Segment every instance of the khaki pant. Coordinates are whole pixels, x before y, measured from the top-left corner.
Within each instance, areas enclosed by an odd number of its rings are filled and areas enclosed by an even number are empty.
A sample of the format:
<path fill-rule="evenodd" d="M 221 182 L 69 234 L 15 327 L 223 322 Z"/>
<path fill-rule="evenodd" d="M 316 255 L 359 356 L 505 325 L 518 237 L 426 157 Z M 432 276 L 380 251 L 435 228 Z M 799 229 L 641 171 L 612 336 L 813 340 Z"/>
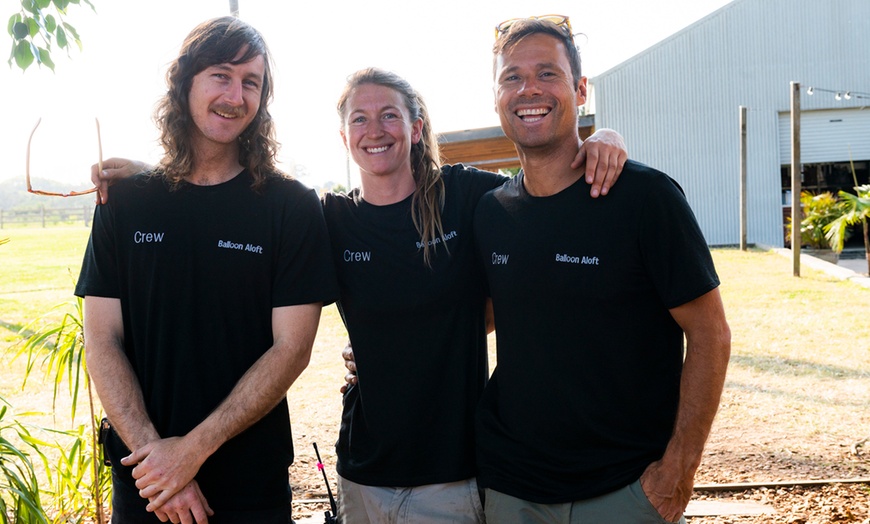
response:
<path fill-rule="evenodd" d="M 601 496 L 571 503 L 557 504 L 539 504 L 517 498 L 489 489 L 485 490 L 486 507 L 485 511 L 487 524 L 669 524 L 659 514 L 644 494 L 638 480 L 629 486 Z M 684 517 L 677 521 L 681 524 L 686 522 Z"/>
<path fill-rule="evenodd" d="M 341 524 L 364 524 L 368 523 L 387 524 L 451 523 L 466 524 L 482 524 L 485 520 L 476 480 L 472 479 L 444 484 L 436 484 L 413 487 L 382 487 L 361 485 L 338 476 L 339 512 Z"/>

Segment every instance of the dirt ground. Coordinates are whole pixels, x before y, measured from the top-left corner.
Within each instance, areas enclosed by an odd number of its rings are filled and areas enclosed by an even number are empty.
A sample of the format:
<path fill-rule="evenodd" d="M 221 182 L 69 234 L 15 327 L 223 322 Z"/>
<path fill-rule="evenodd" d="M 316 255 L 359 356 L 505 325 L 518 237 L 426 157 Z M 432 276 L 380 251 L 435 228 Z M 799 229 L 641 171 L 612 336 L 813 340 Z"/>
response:
<path fill-rule="evenodd" d="M 806 378 L 796 386 L 793 377 L 761 379 L 740 357 L 733 358 L 719 412 L 700 467 L 696 476 L 696 485 L 837 479 L 870 479 L 870 441 L 852 452 L 852 446 L 864 437 L 870 436 L 870 398 L 866 374 L 838 374 Z M 310 443 L 318 444 L 332 490 L 335 495 L 335 444 L 341 407 L 340 387 L 344 371 L 339 357 L 340 347 L 329 347 L 342 335 L 336 332 L 336 338 L 324 337 L 324 345 L 315 346 L 311 365 L 293 387 L 289 395 L 297 461 L 290 470 L 294 494 L 294 519 L 314 518 L 313 522 L 322 522 L 320 516 L 328 509 L 326 488 Z M 693 500 L 752 501 L 769 507 L 775 513 L 756 516 L 721 515 L 687 518 L 689 524 L 812 524 L 845 523 L 870 524 L 870 484 L 857 483 L 802 487 L 765 487 L 728 492 L 696 491 Z M 793 390 L 794 386 L 812 391 Z"/>
<path fill-rule="evenodd" d="M 752 434 L 723 431 L 712 435 L 702 464 L 696 476 L 696 485 L 750 482 L 870 478 L 870 450 L 859 448 L 860 455 L 853 455 L 847 442 L 828 444 L 806 442 L 801 446 L 804 450 L 814 444 L 821 444 L 815 453 L 798 450 L 773 453 L 764 451 L 754 443 L 763 440 L 766 427 L 753 429 Z M 833 484 L 813 487 L 765 487 L 736 491 L 696 491 L 693 500 L 751 501 L 771 507 L 776 513 L 756 516 L 736 516 L 730 515 L 687 518 L 689 524 L 785 524 L 870 523 L 870 484 Z M 294 519 L 321 515 L 328 509 L 326 488 L 311 447 L 298 444 L 303 440 L 317 442 L 334 492 L 334 450 L 337 428 L 329 421 L 314 424 L 302 423 L 294 424 L 297 458 L 291 469 L 294 497 Z"/>

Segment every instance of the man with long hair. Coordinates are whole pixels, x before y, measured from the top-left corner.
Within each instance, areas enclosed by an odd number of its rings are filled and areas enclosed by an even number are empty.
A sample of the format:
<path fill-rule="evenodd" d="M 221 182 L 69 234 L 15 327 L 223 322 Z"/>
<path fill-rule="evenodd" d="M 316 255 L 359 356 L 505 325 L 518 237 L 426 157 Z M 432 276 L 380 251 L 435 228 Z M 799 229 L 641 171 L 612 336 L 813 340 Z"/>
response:
<path fill-rule="evenodd" d="M 189 34 L 167 74 L 168 89 L 155 114 L 165 155 L 154 170 L 114 183 L 110 201 L 97 207 L 76 295 L 84 297 L 87 364 L 112 427 L 105 445 L 113 467 L 113 522 L 291 523 L 288 469 L 293 457 L 286 392 L 308 363 L 322 305 L 335 299 L 337 290 L 321 206 L 315 192 L 277 171 L 275 130 L 268 109 L 273 89 L 269 51 L 257 30 L 230 16 L 204 22 Z"/>

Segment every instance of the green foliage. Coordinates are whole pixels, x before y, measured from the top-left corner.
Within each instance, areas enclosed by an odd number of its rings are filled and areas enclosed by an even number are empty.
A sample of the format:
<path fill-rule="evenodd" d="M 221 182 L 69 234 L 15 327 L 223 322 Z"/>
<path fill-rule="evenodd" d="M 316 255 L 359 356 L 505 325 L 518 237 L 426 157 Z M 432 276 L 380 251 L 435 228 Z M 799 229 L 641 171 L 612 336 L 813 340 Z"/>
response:
<path fill-rule="evenodd" d="M 71 400 L 71 420 L 75 419 L 78 402 L 78 394 L 86 378 L 83 336 L 83 300 L 77 296 L 74 302 L 55 306 L 54 310 L 72 307 L 72 312 L 65 313 L 59 322 L 48 324 L 45 328 L 30 331 L 40 323 L 41 319 L 36 319 L 22 329 L 21 333 L 32 333 L 20 347 L 14 358 L 26 356 L 27 364 L 22 386 L 26 385 L 28 379 L 37 361 L 41 360 L 46 378 L 53 382 L 53 408 L 56 404 L 58 391 L 62 386 L 66 376 Z"/>
<path fill-rule="evenodd" d="M 26 370 L 22 382 L 23 388 L 38 363 L 44 371 L 46 377 L 53 385 L 53 404 L 57 401 L 58 392 L 66 381 L 71 401 L 71 420 L 75 420 L 79 393 L 83 388 L 88 392 L 90 423 L 69 431 L 46 429 L 42 431 L 57 435 L 60 440 L 52 442 L 36 437 L 19 423 L 18 437 L 28 445 L 41 462 L 44 470 L 48 472 L 48 485 L 43 487 L 34 484 L 37 495 L 41 492 L 52 496 L 53 523 L 80 523 L 96 515 L 96 522 L 103 522 L 102 506 L 111 485 L 109 469 L 103 466 L 96 440 L 100 417 L 96 412 L 92 390 L 86 368 L 83 335 L 83 300 L 77 297 L 74 301 L 58 306 L 54 309 L 68 308 L 67 312 L 58 320 L 35 320 L 20 330 L 24 338 L 13 358 L 26 357 Z M 56 314 L 50 313 L 45 318 L 55 318 Z"/>
<path fill-rule="evenodd" d="M 826 192 L 816 195 L 803 190 L 800 198 L 803 217 L 800 224 L 801 238 L 801 244 L 814 249 L 830 249 L 831 245 L 826 237 L 826 228 L 842 215 L 842 204 L 832 193 Z"/>
<path fill-rule="evenodd" d="M 82 1 L 95 11 L 93 4 L 88 0 L 20 0 L 21 10 L 9 17 L 7 31 L 12 40 L 11 52 L 8 61 L 10 68 L 14 62 L 23 72 L 35 62 L 40 66 L 45 66 L 54 71 L 54 64 L 51 54 L 54 48 L 63 50 L 69 55 L 72 41 L 81 52 L 82 42 L 75 27 L 63 20 L 70 5 L 79 5 Z"/>
<path fill-rule="evenodd" d="M 105 494 L 110 488 L 111 480 L 110 471 L 103 463 L 99 454 L 91 453 L 91 441 L 93 436 L 88 425 L 78 425 L 75 430 L 65 431 L 48 430 L 58 435 L 60 440 L 53 442 L 34 439 L 32 446 L 39 456 L 46 470 L 52 473 L 49 479 L 48 489 L 43 491 L 52 496 L 53 523 L 80 523 L 94 516 L 98 499 L 101 504 Z M 42 450 L 53 450 L 52 456 L 56 457 L 52 466 L 50 457 Z M 91 483 L 91 477 L 96 472 L 98 483 Z"/>
<path fill-rule="evenodd" d="M 21 441 L 25 441 L 30 434 L 18 421 L 8 422 L 4 420 L 8 407 L 4 405 L 0 409 L 0 524 L 48 524 L 46 513 L 41 504 L 39 482 L 29 455 L 11 440 L 11 433 Z"/>
<path fill-rule="evenodd" d="M 834 250 L 841 252 L 848 235 L 848 226 L 864 222 L 866 231 L 866 222 L 870 219 L 870 184 L 855 187 L 857 195 L 842 191 L 838 192 L 842 203 L 841 214 L 825 228 L 826 238 Z"/>
<path fill-rule="evenodd" d="M 336 184 L 336 185 L 332 187 L 331 192 L 339 194 L 347 194 L 348 192 L 347 188 L 344 185 L 340 184 Z"/>

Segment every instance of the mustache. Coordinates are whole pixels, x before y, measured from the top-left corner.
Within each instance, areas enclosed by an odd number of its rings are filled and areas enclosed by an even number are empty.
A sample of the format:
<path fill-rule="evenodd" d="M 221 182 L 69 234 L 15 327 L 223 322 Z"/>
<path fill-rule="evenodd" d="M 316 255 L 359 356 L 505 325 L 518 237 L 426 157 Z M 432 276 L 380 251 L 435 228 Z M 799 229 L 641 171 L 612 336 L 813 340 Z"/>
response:
<path fill-rule="evenodd" d="M 218 104 L 211 107 L 211 111 L 223 115 L 240 118 L 245 116 L 247 111 L 242 107 L 236 107 L 223 104 Z"/>

